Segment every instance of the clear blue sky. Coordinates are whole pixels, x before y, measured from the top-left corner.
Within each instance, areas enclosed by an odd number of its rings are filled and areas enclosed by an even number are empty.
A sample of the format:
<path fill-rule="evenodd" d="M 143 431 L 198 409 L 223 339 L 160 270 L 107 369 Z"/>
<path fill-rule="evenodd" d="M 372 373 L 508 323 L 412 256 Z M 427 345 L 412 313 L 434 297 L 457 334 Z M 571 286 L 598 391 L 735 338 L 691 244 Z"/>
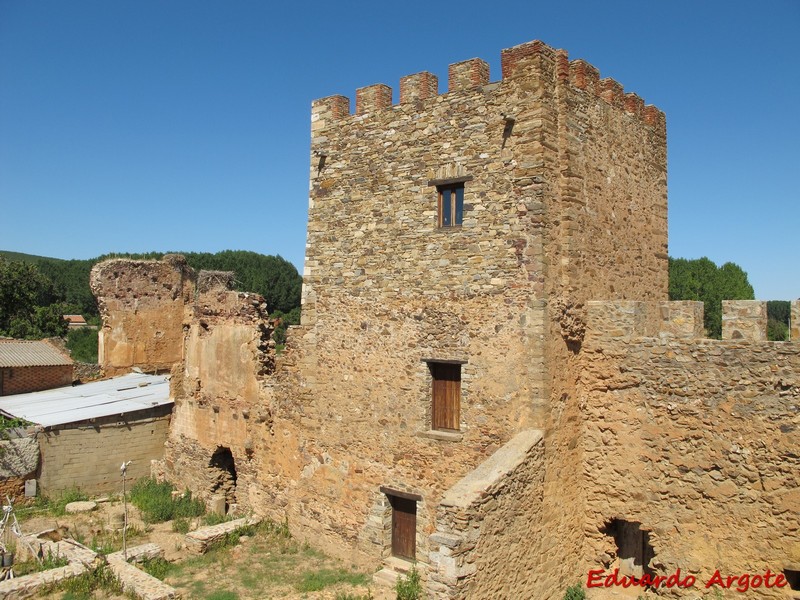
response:
<path fill-rule="evenodd" d="M 354 95 L 355 88 L 383 81 L 398 91 L 400 77 L 426 69 L 438 74 L 444 92 L 448 64 L 478 56 L 491 63 L 491 80 L 499 79 L 499 50 L 537 38 L 587 61 L 666 112 L 668 122 L 670 247 L 671 256 L 736 262 L 747 271 L 759 299 L 800 298 L 800 187 L 800 1 L 704 0 L 545 2 L 527 1 L 483 2 L 297 2 L 174 0 L 0 0 L 0 249 L 65 258 L 88 258 L 109 252 L 243 249 L 282 256 L 302 268 L 308 191 L 310 100 L 334 94 Z"/>

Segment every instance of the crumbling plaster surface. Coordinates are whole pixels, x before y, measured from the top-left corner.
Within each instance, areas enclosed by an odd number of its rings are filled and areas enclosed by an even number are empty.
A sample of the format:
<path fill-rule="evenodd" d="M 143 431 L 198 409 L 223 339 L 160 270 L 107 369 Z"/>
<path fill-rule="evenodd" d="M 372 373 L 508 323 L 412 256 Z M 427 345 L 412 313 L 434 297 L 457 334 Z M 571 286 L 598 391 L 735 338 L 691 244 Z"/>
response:
<path fill-rule="evenodd" d="M 99 350 L 98 361 L 107 377 L 129 372 L 135 366 L 146 372 L 168 372 L 172 366 L 182 360 L 184 311 L 194 297 L 196 275 L 182 255 L 166 255 L 163 261 L 134 261 L 126 259 L 107 260 L 94 266 L 90 276 L 90 285 L 104 323 L 99 332 Z"/>

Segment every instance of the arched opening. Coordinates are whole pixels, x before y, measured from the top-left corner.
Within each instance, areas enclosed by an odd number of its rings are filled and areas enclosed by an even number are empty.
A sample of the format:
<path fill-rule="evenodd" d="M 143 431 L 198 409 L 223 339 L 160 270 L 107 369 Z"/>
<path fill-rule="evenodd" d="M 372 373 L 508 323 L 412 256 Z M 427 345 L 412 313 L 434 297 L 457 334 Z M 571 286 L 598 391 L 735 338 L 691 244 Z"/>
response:
<path fill-rule="evenodd" d="M 226 515 L 229 510 L 231 505 L 236 503 L 236 490 L 237 476 L 234 459 L 231 450 L 226 447 L 218 447 L 213 454 L 209 463 L 209 469 L 211 473 L 211 486 L 210 488 L 211 496 L 224 496 L 225 500 L 225 509 Z"/>

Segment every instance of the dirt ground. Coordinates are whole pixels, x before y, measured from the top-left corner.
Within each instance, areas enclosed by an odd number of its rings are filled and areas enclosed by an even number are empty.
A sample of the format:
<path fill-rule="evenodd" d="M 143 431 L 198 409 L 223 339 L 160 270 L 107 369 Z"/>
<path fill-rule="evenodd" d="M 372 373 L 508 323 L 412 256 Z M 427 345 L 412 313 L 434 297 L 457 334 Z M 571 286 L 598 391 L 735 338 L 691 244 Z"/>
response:
<path fill-rule="evenodd" d="M 150 542 L 160 545 L 169 564 L 164 566 L 161 575 L 164 581 L 175 588 L 185 600 L 262 600 L 271 598 L 333 600 L 387 600 L 394 597 L 393 590 L 378 588 L 371 582 L 371 573 L 363 573 L 294 540 L 262 528 L 250 537 L 243 537 L 238 544 L 214 550 L 200 557 L 187 550 L 183 534 L 174 531 L 172 522 L 146 525 L 135 507 L 128 504 L 128 548 Z M 33 513 L 19 519 L 23 534 L 51 531 L 50 536 L 70 537 L 105 554 L 122 549 L 121 525 L 124 508 L 120 500 L 101 499 L 93 511 L 55 517 L 50 515 Z M 71 600 L 90 598 L 97 600 L 122 600 L 126 597 L 99 590 L 92 595 L 54 594 L 49 597 Z M 190 530 L 205 525 L 200 517 L 190 521 Z"/>

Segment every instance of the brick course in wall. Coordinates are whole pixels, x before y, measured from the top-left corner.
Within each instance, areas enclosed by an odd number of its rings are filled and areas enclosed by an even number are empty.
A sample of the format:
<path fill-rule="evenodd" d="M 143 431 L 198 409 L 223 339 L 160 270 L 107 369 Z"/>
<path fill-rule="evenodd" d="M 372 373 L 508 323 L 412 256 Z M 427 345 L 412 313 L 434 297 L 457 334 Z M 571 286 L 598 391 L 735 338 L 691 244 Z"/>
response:
<path fill-rule="evenodd" d="M 44 390 L 71 385 L 73 381 L 73 365 L 55 365 L 53 366 L 35 366 L 6 368 L 2 369 L 2 395 L 19 394 Z"/>

